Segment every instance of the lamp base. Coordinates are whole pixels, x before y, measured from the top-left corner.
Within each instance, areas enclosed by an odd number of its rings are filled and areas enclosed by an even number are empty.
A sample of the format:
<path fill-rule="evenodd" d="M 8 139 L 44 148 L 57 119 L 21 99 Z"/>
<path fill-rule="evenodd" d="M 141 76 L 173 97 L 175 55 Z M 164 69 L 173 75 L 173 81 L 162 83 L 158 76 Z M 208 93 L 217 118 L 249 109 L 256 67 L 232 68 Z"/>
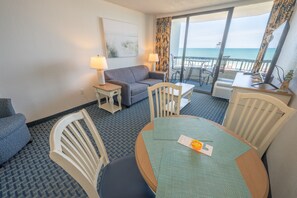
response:
<path fill-rule="evenodd" d="M 156 63 L 152 63 L 152 71 L 155 72 L 156 70 Z"/>
<path fill-rule="evenodd" d="M 97 70 L 98 79 L 98 83 L 101 87 L 102 86 L 106 84 L 105 81 L 104 70 Z"/>

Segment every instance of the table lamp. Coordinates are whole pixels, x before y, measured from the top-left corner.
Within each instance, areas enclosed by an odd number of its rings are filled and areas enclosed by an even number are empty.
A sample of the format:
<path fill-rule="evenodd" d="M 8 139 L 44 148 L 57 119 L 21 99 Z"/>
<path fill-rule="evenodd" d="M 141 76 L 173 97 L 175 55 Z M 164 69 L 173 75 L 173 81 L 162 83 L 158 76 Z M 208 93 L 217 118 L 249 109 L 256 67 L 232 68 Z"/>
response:
<path fill-rule="evenodd" d="M 105 84 L 104 69 L 105 71 L 108 67 L 107 65 L 106 58 L 103 56 L 99 56 L 99 55 L 95 57 L 91 57 L 90 62 L 90 67 L 96 69 L 97 69 L 97 70 L 99 85 L 103 85 Z"/>
<path fill-rule="evenodd" d="M 158 55 L 157 53 L 150 53 L 149 56 L 149 62 L 152 62 L 153 64 L 152 70 L 155 71 L 155 66 L 156 62 L 160 61 L 159 60 Z"/>

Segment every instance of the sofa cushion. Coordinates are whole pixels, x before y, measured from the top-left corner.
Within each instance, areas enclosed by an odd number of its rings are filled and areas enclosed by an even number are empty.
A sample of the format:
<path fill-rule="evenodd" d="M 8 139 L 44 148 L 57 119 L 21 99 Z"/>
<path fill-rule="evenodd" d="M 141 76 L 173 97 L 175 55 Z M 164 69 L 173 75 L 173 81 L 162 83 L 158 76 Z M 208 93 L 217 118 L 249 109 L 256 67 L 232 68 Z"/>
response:
<path fill-rule="evenodd" d="M 164 82 L 162 80 L 158 79 L 144 79 L 146 80 L 139 81 L 136 83 L 148 84 L 146 85 L 152 86 L 158 83 Z"/>
<path fill-rule="evenodd" d="M 143 92 L 139 94 L 132 96 L 131 97 L 131 103 L 133 104 L 137 102 L 147 98 L 148 96 L 148 92 L 146 91 L 144 92 Z"/>
<path fill-rule="evenodd" d="M 108 70 L 104 71 L 106 81 L 107 80 L 116 80 L 125 82 L 130 83 L 135 83 L 135 79 L 133 73 L 129 70 L 131 69 L 125 68 L 119 68 L 121 69 L 116 69 Z"/>
<path fill-rule="evenodd" d="M 136 82 L 139 81 L 145 80 L 145 79 L 149 78 L 149 70 L 146 66 L 142 65 L 137 66 L 131 67 L 130 68 L 130 69 L 134 76 Z"/>
<path fill-rule="evenodd" d="M 146 91 L 148 86 L 147 84 L 135 83 L 131 84 L 130 83 L 131 91 L 131 95 L 133 96 Z"/>

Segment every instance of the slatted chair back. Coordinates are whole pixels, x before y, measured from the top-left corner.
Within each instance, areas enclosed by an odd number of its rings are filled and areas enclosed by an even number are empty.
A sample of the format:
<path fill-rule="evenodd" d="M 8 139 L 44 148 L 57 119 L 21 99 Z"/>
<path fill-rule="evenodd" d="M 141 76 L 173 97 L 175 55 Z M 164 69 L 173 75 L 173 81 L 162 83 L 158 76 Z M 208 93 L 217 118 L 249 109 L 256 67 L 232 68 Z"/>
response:
<path fill-rule="evenodd" d="M 180 111 L 180 107 L 181 97 L 182 86 L 179 86 L 171 83 L 163 82 L 164 83 L 160 83 L 153 85 L 155 86 L 148 87 L 148 92 L 150 108 L 151 121 L 153 121 L 155 117 L 166 117 L 174 115 L 179 115 Z"/>
<path fill-rule="evenodd" d="M 104 144 L 95 126 L 86 110 L 84 110 L 68 115 L 60 119 L 54 126 L 50 134 L 50 158 L 72 176 L 82 187 L 85 190 L 89 197 L 99 197 L 97 190 L 97 180 L 101 168 L 109 163 L 109 161 Z M 88 134 L 81 123 L 84 122 L 87 127 L 90 134 Z M 92 144 L 91 138 L 94 140 Z"/>
<path fill-rule="evenodd" d="M 238 93 L 234 101 L 234 105 L 229 105 L 227 112 L 228 117 L 225 118 L 223 125 L 239 135 L 249 142 L 257 151 L 258 155 L 261 157 L 278 133 L 280 129 L 290 118 L 296 110 L 287 106 L 287 105 L 280 100 L 274 97 L 267 95 L 256 93 Z"/>

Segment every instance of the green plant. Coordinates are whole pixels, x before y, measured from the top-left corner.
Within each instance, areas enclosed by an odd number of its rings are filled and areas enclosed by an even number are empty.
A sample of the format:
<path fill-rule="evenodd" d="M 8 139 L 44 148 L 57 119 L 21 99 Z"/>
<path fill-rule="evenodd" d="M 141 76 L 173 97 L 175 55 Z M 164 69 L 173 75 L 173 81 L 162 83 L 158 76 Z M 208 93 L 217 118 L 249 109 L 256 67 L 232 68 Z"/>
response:
<path fill-rule="evenodd" d="M 290 70 L 285 77 L 285 81 L 289 81 L 292 80 L 294 72 L 293 70 Z"/>

